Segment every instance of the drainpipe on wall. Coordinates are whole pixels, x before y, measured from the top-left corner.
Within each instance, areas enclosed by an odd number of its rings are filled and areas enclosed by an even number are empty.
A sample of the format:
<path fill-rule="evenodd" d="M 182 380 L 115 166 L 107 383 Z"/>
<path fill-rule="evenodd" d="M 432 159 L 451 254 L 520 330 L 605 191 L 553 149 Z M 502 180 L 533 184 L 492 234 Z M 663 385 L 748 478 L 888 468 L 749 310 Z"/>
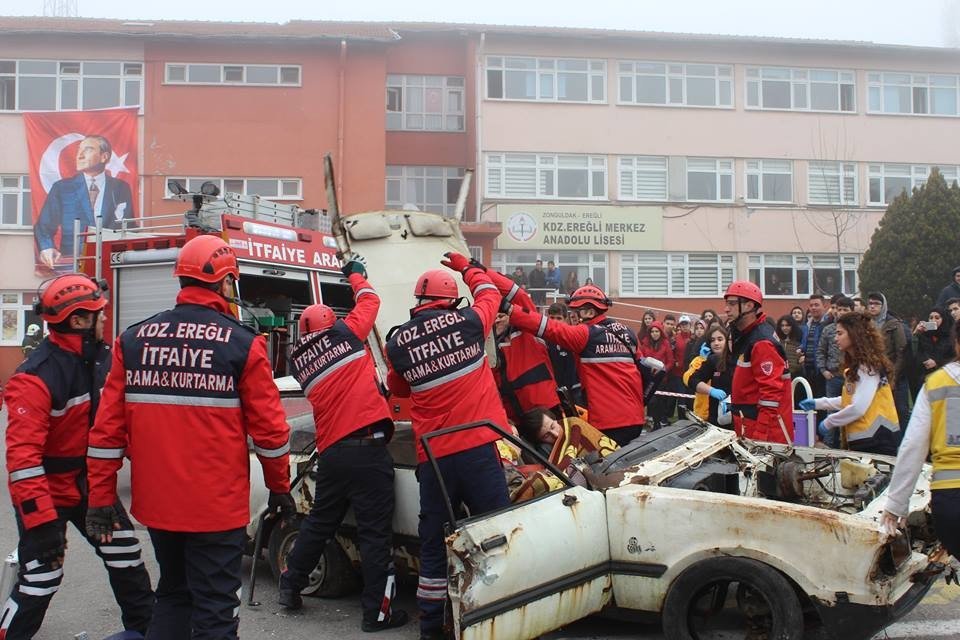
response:
<path fill-rule="evenodd" d="M 340 45 L 338 84 L 338 114 L 337 137 L 337 155 L 336 182 L 335 186 L 341 209 L 345 210 L 346 204 L 343 189 L 343 176 L 345 171 L 344 162 L 344 145 L 345 139 L 344 135 L 345 123 L 345 69 L 347 49 L 347 40 L 342 39 Z"/>
<path fill-rule="evenodd" d="M 485 40 L 485 32 L 481 32 L 479 46 L 477 50 L 475 100 L 475 125 L 476 147 L 475 170 L 475 222 L 481 222 L 483 186 L 485 179 L 485 174 L 482 163 L 482 117 L 481 113 L 483 82 L 483 64 Z"/>

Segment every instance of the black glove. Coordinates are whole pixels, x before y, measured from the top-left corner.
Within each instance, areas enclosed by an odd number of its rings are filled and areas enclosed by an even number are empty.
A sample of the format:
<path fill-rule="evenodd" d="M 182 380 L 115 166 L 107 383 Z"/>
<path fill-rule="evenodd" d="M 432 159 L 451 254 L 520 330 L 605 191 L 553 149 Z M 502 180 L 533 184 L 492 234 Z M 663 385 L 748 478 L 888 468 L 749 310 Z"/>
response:
<path fill-rule="evenodd" d="M 64 528 L 54 522 L 48 522 L 29 530 L 25 533 L 29 538 L 29 546 L 34 552 L 38 561 L 42 563 L 50 563 L 61 560 L 65 553 L 66 543 Z M 31 559 L 21 558 L 21 562 L 27 562 Z"/>
<path fill-rule="evenodd" d="M 360 256 L 354 254 L 354 257 L 344 263 L 341 270 L 344 275 L 348 277 L 353 273 L 357 273 L 365 278 L 367 277 L 367 273 L 364 259 Z"/>
<path fill-rule="evenodd" d="M 502 298 L 498 309 L 499 313 L 510 315 L 513 306 L 512 303 L 505 298 Z"/>
<path fill-rule="evenodd" d="M 477 268 L 484 272 L 487 272 L 487 267 L 480 262 L 480 261 L 475 258 L 471 257 L 469 263 L 471 268 Z"/>
<path fill-rule="evenodd" d="M 119 515 L 115 507 L 111 505 L 103 507 L 88 508 L 86 516 L 85 529 L 88 537 L 98 541 L 104 536 L 111 536 L 115 530 L 115 525 L 120 523 Z"/>
<path fill-rule="evenodd" d="M 268 512 L 275 513 L 278 509 L 282 518 L 286 519 L 294 517 L 297 512 L 295 501 L 290 493 L 278 493 L 270 492 L 268 503 Z"/>

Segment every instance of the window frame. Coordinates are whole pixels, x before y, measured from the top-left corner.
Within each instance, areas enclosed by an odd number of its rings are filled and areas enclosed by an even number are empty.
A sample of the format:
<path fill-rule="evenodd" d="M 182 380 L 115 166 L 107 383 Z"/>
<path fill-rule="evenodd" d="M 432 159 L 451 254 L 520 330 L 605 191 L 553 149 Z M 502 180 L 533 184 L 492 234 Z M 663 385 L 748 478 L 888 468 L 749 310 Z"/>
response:
<path fill-rule="evenodd" d="M 787 159 L 770 159 L 750 158 L 744 160 L 744 172 L 743 193 L 745 201 L 750 203 L 787 205 L 796 203 L 794 179 L 794 161 Z M 763 176 L 768 175 L 785 175 L 789 176 L 790 192 L 790 198 L 786 200 L 776 200 L 767 198 L 764 189 Z M 771 170 L 767 172 L 764 168 L 764 163 L 772 163 L 786 163 L 790 169 L 786 172 Z M 750 176 L 758 176 L 758 186 L 759 198 L 750 198 Z M 757 170 L 751 170 L 751 163 L 758 163 Z"/>
<path fill-rule="evenodd" d="M 934 168 L 939 169 L 948 185 L 952 182 L 960 180 L 960 167 L 953 165 L 894 163 L 867 163 L 867 206 L 874 207 L 887 207 L 891 201 L 886 201 L 886 187 L 887 171 L 894 167 L 906 167 L 909 175 L 890 175 L 891 178 L 907 178 L 910 182 L 907 192 L 909 196 L 913 190 L 925 184 L 930 174 Z M 875 179 L 879 181 L 881 201 L 875 201 L 871 198 L 873 185 Z"/>
<path fill-rule="evenodd" d="M 0 229 L 7 230 L 30 230 L 33 226 L 31 200 L 32 195 L 29 180 L 29 175 L 21 174 L 1 174 L 0 179 Z M 14 224 L 4 223 L 2 214 L 3 196 L 14 194 L 17 196 L 16 203 L 18 223 Z M 3 182 L 12 179 L 17 179 L 17 187 L 6 187 Z M 29 221 L 26 225 L 22 223 L 25 219 Z"/>
<path fill-rule="evenodd" d="M 164 194 L 163 199 L 168 200 L 176 199 L 169 189 L 168 185 L 170 180 L 176 180 L 189 190 L 188 181 L 213 181 L 220 189 L 221 195 L 231 190 L 225 189 L 225 182 L 243 180 L 243 191 L 238 193 L 249 196 L 260 195 L 248 193 L 248 181 L 257 180 L 274 180 L 277 184 L 277 196 L 258 196 L 265 199 L 273 201 L 303 201 L 303 179 L 298 177 L 252 177 L 222 176 L 218 177 L 196 176 L 164 176 Z M 289 195 L 283 195 L 283 182 L 296 182 L 298 186 L 298 192 L 295 196 Z"/>
<path fill-rule="evenodd" d="M 414 131 L 460 133 L 466 131 L 466 80 L 464 76 L 454 76 L 423 74 L 388 74 L 386 82 L 386 131 Z M 426 111 L 425 94 L 427 89 L 440 88 L 442 95 L 440 116 L 442 128 L 426 128 L 426 116 L 439 114 Z M 421 111 L 410 111 L 407 105 L 410 90 L 421 90 L 424 94 Z M 390 91 L 399 88 L 401 107 L 399 111 L 390 111 Z M 408 127 L 408 118 L 417 116 L 423 118 L 424 127 Z M 449 108 L 450 97 L 457 94 L 460 96 L 460 110 L 456 111 Z M 446 126 L 448 119 L 454 117 L 461 119 L 459 128 L 453 129 Z M 427 78 L 442 78 L 442 85 L 438 87 L 429 86 L 426 82 Z M 400 118 L 400 127 L 390 126 L 390 114 L 398 114 Z M 420 84 L 412 84 L 409 80 L 419 78 L 425 80 Z M 460 80 L 460 86 L 450 84 L 450 80 Z M 391 83 L 391 79 L 399 79 L 399 84 Z"/>
<path fill-rule="evenodd" d="M 735 201 L 736 197 L 735 183 L 736 169 L 736 164 L 734 158 L 688 157 L 687 156 L 684 169 L 685 187 L 685 198 L 687 202 L 712 203 L 731 203 Z M 716 186 L 717 199 L 708 199 L 691 197 L 690 192 L 690 175 L 691 171 L 690 167 L 691 161 L 701 161 L 705 162 L 710 161 L 714 162 L 715 188 Z M 730 175 L 730 198 L 722 198 L 722 177 Z M 729 171 L 720 171 L 720 163 L 729 163 L 730 167 Z M 700 170 L 695 170 L 696 173 L 707 173 L 706 171 Z"/>
<path fill-rule="evenodd" d="M 459 187 L 465 175 L 465 169 L 461 167 L 418 165 L 387 165 L 385 175 L 385 204 L 388 209 L 401 209 L 407 204 L 417 205 L 418 210 L 440 214 L 446 217 L 450 217 L 454 215 L 456 207 L 456 195 L 450 203 L 449 198 L 451 185 L 450 181 L 454 180 L 458 181 L 456 193 L 459 194 Z M 441 211 L 435 211 L 427 208 L 438 204 L 426 202 L 427 180 L 443 180 L 443 193 L 446 201 L 439 204 Z M 408 180 L 417 180 L 422 181 L 423 203 L 411 202 L 405 198 Z M 391 181 L 399 181 L 400 200 L 390 200 L 389 195 Z M 431 169 L 443 171 L 443 176 L 429 176 L 426 171 Z M 391 175 L 391 170 L 399 170 L 399 175 Z M 421 171 L 422 175 L 416 175 L 416 171 Z"/>
<path fill-rule="evenodd" d="M 609 201 L 609 169 L 606 155 L 572 154 L 519 153 L 509 152 L 487 152 L 484 156 L 484 197 L 493 199 L 522 200 L 593 201 Z M 561 167 L 563 159 L 582 158 L 586 160 L 587 184 L 588 196 L 560 196 L 560 170 L 577 170 L 581 167 Z M 511 156 L 514 161 L 513 168 L 517 170 L 534 170 L 534 193 L 522 195 L 507 195 L 507 172 L 509 167 L 508 160 Z M 595 174 L 602 172 L 603 195 L 593 195 Z M 499 170 L 500 191 L 495 192 L 490 190 L 492 172 Z M 553 175 L 551 187 L 553 193 L 547 193 L 543 188 L 545 176 L 550 171 Z M 532 164 L 520 164 L 519 158 L 532 158 Z M 495 164 L 493 158 L 501 158 Z"/>
<path fill-rule="evenodd" d="M 5 110 L 0 102 L 0 113 L 25 113 L 49 111 L 64 112 L 82 111 L 86 109 L 84 102 L 84 80 L 109 79 L 116 79 L 118 83 L 118 103 L 108 107 L 92 107 L 88 109 L 101 108 L 122 108 L 135 107 L 143 114 L 146 61 L 126 60 L 39 59 L 33 58 L 3 58 L 0 62 L 13 62 L 15 66 L 13 73 L 0 71 L 0 81 L 4 78 L 14 78 L 14 108 Z M 21 106 L 23 78 L 52 78 L 54 82 L 54 105 L 50 107 L 24 109 Z M 22 63 L 53 63 L 56 67 L 56 71 L 47 73 L 21 71 Z M 119 64 L 119 72 L 115 74 L 84 72 L 87 64 Z M 65 84 L 72 81 L 76 82 L 76 107 L 64 108 Z M 126 104 L 126 85 L 130 82 L 137 82 L 137 104 Z M 64 66 L 78 65 L 80 70 L 75 73 L 64 71 Z M 139 68 L 137 73 L 132 72 L 134 68 Z"/>
<path fill-rule="evenodd" d="M 626 251 L 620 253 L 620 293 L 622 297 L 633 297 L 650 298 L 671 297 L 690 298 L 721 297 L 729 284 L 737 279 L 737 260 L 736 253 L 719 252 L 706 252 Z M 713 257 L 717 286 L 715 292 L 691 292 L 691 270 L 710 269 L 707 265 L 694 263 L 690 257 L 697 258 Z M 640 281 L 639 270 L 645 267 L 651 270 L 663 269 L 665 273 L 664 291 L 642 290 L 638 285 Z M 635 286 L 628 288 L 625 284 L 627 280 L 623 274 L 626 269 L 634 269 L 632 280 Z M 663 257 L 662 265 L 651 261 L 644 264 L 637 263 L 639 258 L 654 259 Z M 681 287 L 676 287 L 678 280 L 682 281 Z"/>
<path fill-rule="evenodd" d="M 542 261 L 545 269 L 548 262 L 553 261 L 561 273 L 561 291 L 565 286 L 565 282 L 570 270 L 576 270 L 581 286 L 589 276 L 599 288 L 606 290 L 612 275 L 609 271 L 610 267 L 609 253 L 602 251 L 588 251 L 544 249 L 516 250 L 493 249 L 488 266 L 509 277 L 515 266 L 533 267 L 537 259 Z M 580 279 L 582 273 L 589 274 Z M 565 291 L 568 295 L 573 292 Z M 529 274 L 529 269 L 524 270 Z"/>
<path fill-rule="evenodd" d="M 643 202 L 669 202 L 670 173 L 669 168 L 669 157 L 663 156 L 631 155 L 631 156 L 617 156 L 617 196 L 620 201 Z M 639 178 L 641 174 L 654 174 L 652 173 L 663 174 L 663 190 L 662 197 L 648 198 L 638 196 Z M 663 170 L 642 170 L 637 165 L 639 161 L 649 161 L 652 160 L 662 160 Z M 624 195 L 624 183 L 623 176 L 628 170 L 630 174 L 632 196 Z M 628 168 L 623 167 L 627 160 L 633 165 Z"/>
<path fill-rule="evenodd" d="M 28 314 L 34 315 L 31 300 L 36 297 L 35 292 L 11 290 L 0 290 L 0 347 L 21 347 L 29 320 Z M 15 311 L 17 315 L 16 336 L 5 340 L 2 324 L 5 314 L 10 311 Z M 17 295 L 17 302 L 5 302 L 4 296 Z M 36 322 L 44 331 L 44 322 L 37 317 Z"/>
<path fill-rule="evenodd" d="M 927 72 L 893 71 L 877 71 L 871 70 L 866 73 L 867 101 L 866 114 L 871 115 L 933 117 L 953 118 L 960 117 L 960 74 Z M 907 87 L 910 95 L 910 110 L 906 112 L 885 110 L 886 92 L 886 87 Z M 933 89 L 953 88 L 955 113 L 930 113 Z M 915 112 L 916 89 L 926 89 L 926 112 Z M 945 85 L 936 85 L 931 81 L 935 77 L 952 78 L 953 82 L 952 88 Z M 887 80 L 887 76 L 909 76 L 909 82 L 898 82 Z M 874 94 L 875 89 L 878 93 L 880 109 L 873 108 L 871 98 Z"/>
<path fill-rule="evenodd" d="M 837 69 L 808 67 L 757 66 L 751 65 L 744 68 L 744 106 L 745 110 L 766 111 L 787 111 L 840 114 L 857 114 L 857 82 L 856 71 L 849 69 Z M 837 109 L 812 109 L 812 84 L 835 84 L 831 81 L 814 80 L 812 75 L 820 73 L 837 73 Z M 789 85 L 790 107 L 769 107 L 763 105 L 763 79 L 774 81 L 785 82 Z M 843 85 L 851 85 L 851 108 L 843 110 Z M 803 86 L 807 107 L 795 106 L 797 95 L 796 90 L 797 86 Z M 787 78 L 769 77 L 764 79 L 764 71 L 773 72 L 785 72 L 791 77 Z M 756 85 L 758 103 L 755 105 L 751 104 L 751 85 Z M 843 82 L 843 74 L 849 74 L 851 82 Z"/>
<path fill-rule="evenodd" d="M 859 207 L 860 186 L 859 179 L 859 163 L 844 161 L 828 161 L 812 160 L 807 162 L 807 205 L 814 207 Z M 816 164 L 827 165 L 832 165 L 839 168 L 839 172 L 823 175 L 838 175 L 840 179 L 839 202 L 818 202 L 813 200 L 811 191 L 812 185 L 811 175 Z M 853 200 L 849 202 L 844 201 L 844 179 L 853 176 Z M 847 171 L 848 166 L 853 168 L 851 173 Z"/>
<path fill-rule="evenodd" d="M 805 298 L 816 291 L 816 270 L 835 270 L 839 271 L 842 292 L 849 296 L 855 296 L 859 287 L 858 274 L 860 259 L 859 254 L 840 254 L 839 259 L 836 254 L 747 253 L 747 279 L 760 287 L 765 298 L 778 299 L 788 299 Z M 791 270 L 791 285 L 793 293 L 787 294 L 767 292 L 767 269 L 787 269 Z M 798 270 L 806 273 L 807 290 L 800 291 L 798 285 Z M 785 258 L 790 258 L 790 265 L 777 263 L 767 264 L 769 258 Z M 848 292 L 846 288 L 847 274 L 852 274 L 853 287 Z M 836 261 L 836 267 L 832 264 L 827 265 L 827 261 Z M 837 292 L 820 292 L 827 296 Z M 757 278 L 753 277 L 756 271 Z"/>
<path fill-rule="evenodd" d="M 514 102 L 540 102 L 570 104 L 607 104 L 609 100 L 609 88 L 607 60 L 602 58 L 548 57 L 502 54 L 486 54 L 484 61 L 484 100 Z M 582 73 L 586 75 L 587 100 L 559 99 L 559 81 L 558 76 L 562 73 Z M 534 75 L 534 98 L 512 98 L 507 96 L 507 71 L 532 72 Z M 491 84 L 490 71 L 500 71 L 500 97 L 492 97 L 490 92 Z M 586 62 L 586 71 L 560 69 L 560 62 Z M 552 75 L 551 87 L 552 97 L 541 97 L 543 76 Z M 533 61 L 533 66 L 529 68 L 511 68 L 507 66 L 507 59 Z M 593 97 L 594 89 L 593 82 L 596 77 L 602 79 L 603 98 Z M 501 60 L 500 65 L 494 65 L 490 60 Z M 601 69 L 593 69 L 594 64 L 600 65 Z"/>
<path fill-rule="evenodd" d="M 230 86 L 253 87 L 303 87 L 303 74 L 302 65 L 294 63 L 262 63 L 214 62 L 201 62 L 169 61 L 164 63 L 164 72 L 162 84 L 173 86 Z M 220 81 L 201 81 L 194 82 L 189 80 L 189 69 L 190 65 L 201 66 L 220 66 Z M 248 67 L 276 67 L 277 73 L 277 83 L 250 82 L 246 81 Z M 244 80 L 236 81 L 225 81 L 227 67 L 242 67 Z M 283 72 L 284 68 L 296 68 L 298 73 L 297 83 L 283 82 Z M 171 80 L 171 71 L 172 67 L 184 67 L 184 80 Z"/>
<path fill-rule="evenodd" d="M 735 90 L 736 86 L 734 64 L 703 62 L 686 62 L 651 60 L 633 60 L 621 59 L 616 61 L 616 105 L 628 106 L 686 108 L 713 109 L 736 109 Z M 652 72 L 644 73 L 638 70 L 638 65 L 664 65 L 663 75 L 665 88 L 664 94 L 665 102 L 637 102 L 637 76 L 658 77 L 662 74 Z M 716 104 L 710 105 L 688 104 L 689 91 L 689 78 L 704 79 L 713 77 L 716 100 Z M 623 100 L 621 93 L 621 83 L 623 78 L 631 78 L 632 100 Z M 715 68 L 715 74 L 711 76 L 688 73 L 688 67 L 711 66 Z M 721 86 L 722 82 L 729 82 L 730 104 L 720 104 Z M 678 102 L 672 99 L 672 80 L 680 80 L 682 97 Z M 632 65 L 633 71 L 623 71 L 623 65 Z M 721 69 L 726 69 L 730 75 L 721 75 Z M 672 71 L 671 67 L 680 66 L 679 71 Z"/>

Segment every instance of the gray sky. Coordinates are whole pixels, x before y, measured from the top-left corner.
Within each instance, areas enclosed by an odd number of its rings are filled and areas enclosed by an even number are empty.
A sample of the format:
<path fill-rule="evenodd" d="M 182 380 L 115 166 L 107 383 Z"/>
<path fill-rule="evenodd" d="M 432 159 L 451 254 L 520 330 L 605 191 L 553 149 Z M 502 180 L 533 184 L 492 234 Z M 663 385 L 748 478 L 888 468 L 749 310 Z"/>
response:
<path fill-rule="evenodd" d="M 960 0 L 591 0 L 587 2 L 562 2 L 555 0 L 406 0 L 350 0 L 344 1 L 272 0 L 268 2 L 238 2 L 234 0 L 165 0 L 148 3 L 136 0 L 78 0 L 80 16 L 93 17 L 285 22 L 294 19 L 466 22 L 553 26 L 577 26 L 660 31 L 861 40 L 886 43 L 934 46 L 960 46 Z M 41 15 L 44 0 L 0 0 L 0 12 L 9 15 Z"/>

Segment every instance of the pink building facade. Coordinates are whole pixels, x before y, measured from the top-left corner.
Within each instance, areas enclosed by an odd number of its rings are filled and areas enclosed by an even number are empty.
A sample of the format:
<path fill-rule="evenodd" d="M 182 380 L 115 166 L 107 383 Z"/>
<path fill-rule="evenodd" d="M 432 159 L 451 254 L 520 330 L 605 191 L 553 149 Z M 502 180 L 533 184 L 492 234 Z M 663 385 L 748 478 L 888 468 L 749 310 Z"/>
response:
<path fill-rule="evenodd" d="M 895 196 L 922 183 L 934 165 L 950 180 L 957 179 L 960 52 L 949 50 L 837 42 L 533 29 L 521 33 L 499 30 L 482 34 L 478 58 L 482 79 L 479 139 L 480 218 L 504 224 L 491 263 L 502 270 L 531 269 L 536 259 L 556 261 L 565 279 L 573 271 L 581 284 L 588 276 L 621 302 L 620 315 L 637 318 L 646 306 L 694 313 L 717 305 L 729 281 L 749 278 L 764 288 L 770 313 L 782 313 L 814 292 L 858 294 L 857 267 L 887 204 Z"/>

